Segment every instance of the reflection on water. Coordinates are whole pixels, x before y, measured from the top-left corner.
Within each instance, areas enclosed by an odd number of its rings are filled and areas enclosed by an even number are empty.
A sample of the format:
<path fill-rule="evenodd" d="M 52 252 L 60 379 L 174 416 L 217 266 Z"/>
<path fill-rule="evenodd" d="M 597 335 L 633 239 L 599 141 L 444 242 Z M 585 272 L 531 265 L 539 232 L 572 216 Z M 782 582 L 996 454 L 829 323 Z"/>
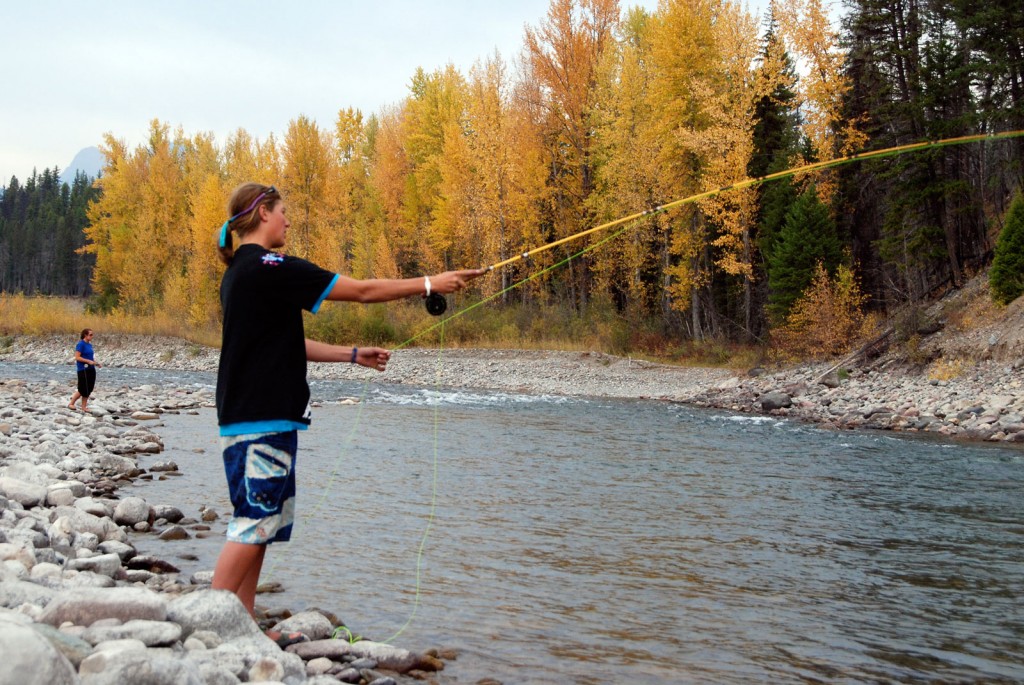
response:
<path fill-rule="evenodd" d="M 271 606 L 319 606 L 339 613 L 355 630 L 377 639 L 389 637 L 416 613 L 397 645 L 456 647 L 462 655 L 441 674 L 442 682 L 473 682 L 489 675 L 506 683 L 871 682 L 1024 682 L 1024 497 L 1024 452 L 1014 448 L 948 443 L 873 433 L 828 432 L 802 425 L 654 402 L 587 400 L 371 386 L 361 406 L 324 405 L 316 410 L 313 429 L 300 436 L 299 515 L 294 541 L 273 550 L 267 566 L 288 592 L 260 598 Z M 161 432 L 169 449 L 153 458 L 176 460 L 186 476 L 137 486 L 150 502 L 177 504 L 193 516 L 201 504 L 227 510 L 212 410 L 197 416 L 166 416 Z M 139 546 L 173 559 L 177 553 L 198 554 L 199 562 L 180 561 L 184 571 L 211 569 L 222 538 L 164 543 L 140 535 Z M 314 396 L 326 399 L 363 394 L 361 385 L 314 384 Z M 436 514 L 424 546 L 417 607 L 417 555 L 435 494 Z"/>

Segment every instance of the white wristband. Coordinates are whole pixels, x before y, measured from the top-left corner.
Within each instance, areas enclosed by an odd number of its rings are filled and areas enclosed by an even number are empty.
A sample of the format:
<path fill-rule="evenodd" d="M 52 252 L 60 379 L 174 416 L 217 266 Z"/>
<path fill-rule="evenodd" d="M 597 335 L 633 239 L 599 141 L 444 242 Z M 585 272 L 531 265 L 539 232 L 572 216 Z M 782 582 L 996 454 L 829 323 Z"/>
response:
<path fill-rule="evenodd" d="M 431 292 L 431 284 L 428 276 L 424 276 L 425 286 L 425 294 L 426 296 L 430 296 Z"/>

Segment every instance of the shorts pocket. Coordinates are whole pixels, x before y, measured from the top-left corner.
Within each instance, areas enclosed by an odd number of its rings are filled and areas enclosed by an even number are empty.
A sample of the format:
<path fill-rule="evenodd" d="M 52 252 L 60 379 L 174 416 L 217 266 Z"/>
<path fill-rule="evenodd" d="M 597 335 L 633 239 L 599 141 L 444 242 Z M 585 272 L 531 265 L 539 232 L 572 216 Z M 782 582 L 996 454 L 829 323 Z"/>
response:
<path fill-rule="evenodd" d="M 249 445 L 245 468 L 246 504 L 268 515 L 279 513 L 283 502 L 294 493 L 294 481 L 292 477 L 293 456 L 289 451 L 264 443 L 254 443 Z"/>

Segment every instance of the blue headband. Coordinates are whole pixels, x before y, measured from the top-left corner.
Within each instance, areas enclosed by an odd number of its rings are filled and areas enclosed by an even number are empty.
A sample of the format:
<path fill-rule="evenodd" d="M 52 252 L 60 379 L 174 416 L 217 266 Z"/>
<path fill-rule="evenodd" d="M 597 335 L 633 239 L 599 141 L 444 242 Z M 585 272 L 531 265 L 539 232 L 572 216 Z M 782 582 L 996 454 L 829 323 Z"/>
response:
<path fill-rule="evenodd" d="M 259 194 L 251 204 L 244 210 L 236 214 L 227 220 L 222 226 L 220 230 L 219 243 L 219 248 L 225 248 L 227 245 L 228 233 L 230 228 L 230 224 L 240 217 L 248 213 L 254 209 L 262 199 L 270 193 L 276 191 L 272 185 L 269 189 Z"/>

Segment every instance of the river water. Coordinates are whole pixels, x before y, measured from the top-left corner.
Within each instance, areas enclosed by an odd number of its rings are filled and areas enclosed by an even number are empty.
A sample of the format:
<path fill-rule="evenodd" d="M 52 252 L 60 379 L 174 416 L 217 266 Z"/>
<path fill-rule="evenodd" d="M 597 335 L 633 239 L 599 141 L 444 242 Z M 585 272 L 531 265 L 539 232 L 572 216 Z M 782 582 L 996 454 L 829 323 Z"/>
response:
<path fill-rule="evenodd" d="M 660 402 L 562 398 L 393 386 L 314 382 L 314 426 L 300 436 L 298 520 L 292 542 L 271 548 L 263 578 L 283 583 L 285 593 L 259 596 L 258 603 L 298 610 L 314 605 L 335 612 L 356 632 L 402 646 L 455 648 L 461 655 L 440 674 L 442 683 L 470 683 L 489 676 L 506 683 L 701 683 L 870 682 L 875 683 L 1024 682 L 1024 451 L 1014 447 L 958 443 L 873 432 L 832 432 L 801 424 Z M 185 475 L 129 487 L 152 503 L 174 504 L 193 517 L 204 504 L 228 512 L 212 409 L 194 415 L 166 415 L 157 429 L 166 441 L 164 454 L 143 456 L 141 465 L 173 458 Z M 186 572 L 212 569 L 223 538 L 164 543 L 143 535 L 132 540 L 139 548 L 175 561 Z M 127 371 L 132 382 L 213 383 L 209 375 Z M 363 398 L 353 407 L 333 402 L 346 395 Z"/>

